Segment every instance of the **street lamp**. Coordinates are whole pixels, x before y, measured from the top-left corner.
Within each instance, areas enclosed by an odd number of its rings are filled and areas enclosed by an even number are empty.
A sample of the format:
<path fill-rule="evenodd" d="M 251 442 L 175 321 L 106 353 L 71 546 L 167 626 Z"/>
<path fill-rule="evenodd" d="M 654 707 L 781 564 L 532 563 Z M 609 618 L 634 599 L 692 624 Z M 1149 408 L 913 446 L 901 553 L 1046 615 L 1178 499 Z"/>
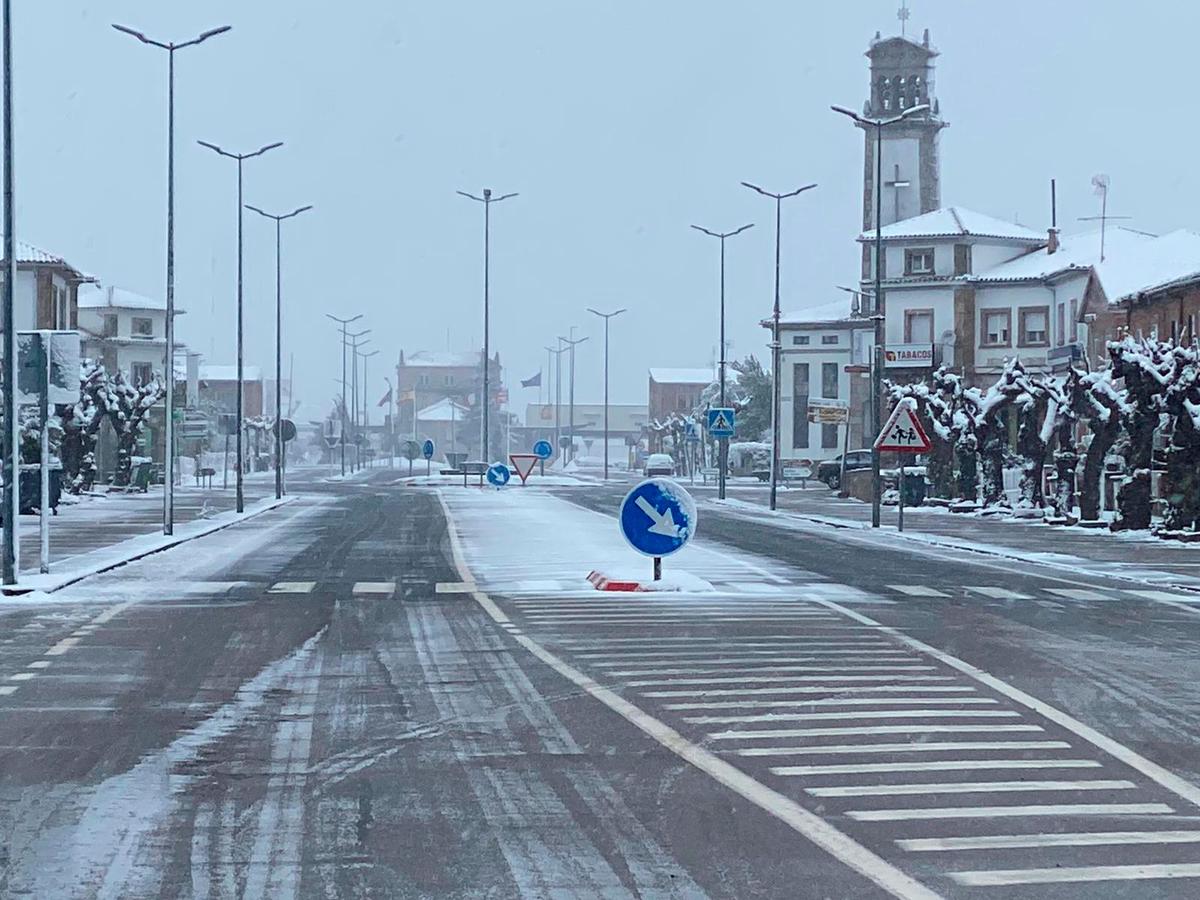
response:
<path fill-rule="evenodd" d="M 374 350 L 368 353 L 359 354 L 359 358 L 363 359 L 363 377 L 362 400 L 363 419 L 362 423 L 364 431 L 364 442 L 368 442 L 369 438 L 365 435 L 368 425 L 368 406 L 367 399 L 368 395 L 367 386 L 367 359 L 378 354 L 380 350 Z"/>
<path fill-rule="evenodd" d="M 174 91 L 175 51 L 197 45 L 211 38 L 231 30 L 231 26 L 224 26 L 206 31 L 194 39 L 179 43 L 153 40 L 144 34 L 126 26 L 113 24 L 114 29 L 135 38 L 144 44 L 168 51 L 168 137 L 167 160 L 167 216 L 165 350 L 164 372 L 168 387 L 165 402 L 165 435 L 164 448 L 166 460 L 163 507 L 163 533 L 170 536 L 173 532 L 173 514 L 175 458 L 174 423 L 174 353 L 175 349 L 174 330 L 175 307 L 174 302 L 174 162 L 175 136 Z"/>
<path fill-rule="evenodd" d="M 608 480 L 609 474 L 609 337 L 609 320 L 626 311 L 624 307 L 609 313 L 604 313 L 589 307 L 588 311 L 596 315 L 604 320 L 604 457 L 604 480 Z"/>
<path fill-rule="evenodd" d="M 738 235 L 754 226 L 752 222 L 730 232 L 714 232 L 700 226 L 692 225 L 692 228 L 720 240 L 720 330 L 719 375 L 719 403 L 724 408 L 726 401 L 726 359 L 725 316 L 725 242 L 727 238 Z M 719 438 L 719 466 L 718 499 L 726 499 L 726 474 L 728 459 L 728 438 Z"/>
<path fill-rule="evenodd" d="M 282 319 L 281 308 L 281 224 L 283 220 L 289 219 L 314 208 L 310 205 L 298 208 L 287 214 L 275 215 L 268 213 L 257 207 L 247 204 L 247 208 L 275 222 L 276 230 L 276 264 L 277 286 L 276 309 L 276 354 L 275 405 L 276 413 L 275 436 L 275 499 L 281 499 L 283 495 L 282 464 L 283 453 L 281 391 L 281 325 Z"/>
<path fill-rule="evenodd" d="M 372 329 L 366 329 L 360 332 L 347 335 L 351 342 L 351 424 L 355 439 L 355 451 L 352 472 L 361 467 L 361 455 L 360 446 L 357 442 L 358 414 L 358 371 L 357 364 L 359 356 L 358 349 L 370 342 L 369 338 L 359 343 L 358 339 L 370 333 Z"/>
<path fill-rule="evenodd" d="M 362 313 L 348 319 L 342 319 L 327 313 L 326 316 L 341 326 L 342 364 L 342 376 L 341 380 L 342 392 L 341 414 L 342 424 L 340 439 L 341 475 L 344 479 L 346 472 L 345 450 L 346 430 L 346 357 L 347 334 L 346 326 L 362 318 Z"/>
<path fill-rule="evenodd" d="M 243 440 L 244 398 L 243 376 L 244 372 L 243 339 L 243 162 L 247 159 L 260 156 L 270 150 L 282 146 L 284 142 L 276 142 L 262 147 L 255 151 L 244 154 L 237 154 L 226 151 L 214 144 L 198 140 L 200 145 L 224 157 L 237 161 L 238 207 L 238 251 L 237 274 L 237 362 L 236 412 L 237 420 L 236 451 L 237 455 L 236 482 L 236 513 L 244 512 L 243 471 Z"/>
<path fill-rule="evenodd" d="M 481 450 L 484 461 L 490 460 L 489 410 L 490 406 L 489 379 L 490 369 L 489 346 L 489 298 L 490 236 L 490 205 L 519 195 L 515 192 L 493 198 L 491 190 L 484 188 L 482 198 L 461 190 L 455 193 L 483 204 L 485 213 L 484 268 L 484 308 L 483 355 L 482 412 L 481 435 Z"/>
<path fill-rule="evenodd" d="M 813 183 L 787 193 L 773 193 L 751 183 L 743 181 L 741 185 L 775 200 L 776 214 L 775 271 L 772 322 L 772 448 L 770 475 L 769 509 L 775 510 L 777 506 L 777 491 L 781 451 L 781 443 L 779 414 L 781 401 L 780 273 L 781 241 L 781 210 L 782 200 L 794 197 L 817 186 Z"/>
<path fill-rule="evenodd" d="M 574 443 L 575 433 L 574 399 L 575 377 L 575 347 L 589 339 L 585 337 L 578 339 L 560 337 L 557 339 L 567 346 L 563 348 L 569 352 L 569 415 L 568 419 L 569 423 L 570 459 L 566 462 L 573 461 L 575 454 L 575 447 Z M 570 332 L 573 336 L 574 325 Z"/>
<path fill-rule="evenodd" d="M 561 356 L 568 348 L 562 347 L 561 342 L 557 348 L 547 347 L 548 359 L 550 354 L 554 354 L 555 378 L 555 397 L 554 454 L 561 454 Z M 549 394 L 549 386 L 547 386 L 547 394 Z"/>
<path fill-rule="evenodd" d="M 876 162 L 874 236 L 874 303 L 873 316 L 875 323 L 871 408 L 873 433 L 877 435 L 882 427 L 882 403 L 886 308 L 882 287 L 882 269 L 881 265 L 882 243 L 882 137 L 883 129 L 930 109 L 929 104 L 921 104 L 904 109 L 899 115 L 887 118 L 869 118 L 843 107 L 831 106 L 832 110 L 853 120 L 858 127 L 875 129 L 875 158 Z M 872 448 L 872 528 L 880 528 L 881 508 L 881 487 L 880 452 Z"/>
<path fill-rule="evenodd" d="M 3 0 L 0 10 L 2 32 L 3 82 L 3 243 L 4 247 L 3 310 L 3 394 L 3 533 L 2 578 L 5 585 L 16 584 L 19 570 L 19 492 L 17 484 L 19 477 L 19 429 L 17 421 L 17 371 L 14 304 L 14 290 L 17 276 L 15 225 L 13 114 L 12 19 L 11 0 Z"/>

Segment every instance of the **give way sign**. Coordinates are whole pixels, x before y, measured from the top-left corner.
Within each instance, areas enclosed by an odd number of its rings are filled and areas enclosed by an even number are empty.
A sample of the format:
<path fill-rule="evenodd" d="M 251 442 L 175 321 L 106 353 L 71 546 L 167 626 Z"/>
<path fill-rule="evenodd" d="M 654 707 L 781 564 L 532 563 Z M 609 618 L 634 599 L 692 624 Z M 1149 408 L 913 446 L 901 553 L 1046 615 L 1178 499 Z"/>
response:
<path fill-rule="evenodd" d="M 924 453 L 929 451 L 932 446 L 930 439 L 917 418 L 915 404 L 910 398 L 904 398 L 898 404 L 874 443 L 874 448 L 880 451 L 914 453 Z"/>

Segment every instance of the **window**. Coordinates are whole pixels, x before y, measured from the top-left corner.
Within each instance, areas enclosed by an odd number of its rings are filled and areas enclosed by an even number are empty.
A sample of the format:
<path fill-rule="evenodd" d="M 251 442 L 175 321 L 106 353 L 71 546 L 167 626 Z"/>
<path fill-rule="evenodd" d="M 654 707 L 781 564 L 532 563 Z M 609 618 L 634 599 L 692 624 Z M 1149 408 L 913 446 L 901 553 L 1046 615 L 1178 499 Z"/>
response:
<path fill-rule="evenodd" d="M 793 346 L 799 346 L 808 345 L 810 342 L 810 335 L 795 335 L 792 339 Z"/>
<path fill-rule="evenodd" d="M 904 312 L 904 343 L 927 343 L 932 344 L 933 338 L 933 309 L 911 309 Z"/>
<path fill-rule="evenodd" d="M 69 320 L 69 294 L 66 288 L 56 288 L 54 290 L 55 297 L 56 319 L 55 328 L 64 330 L 69 329 L 70 325 Z"/>
<path fill-rule="evenodd" d="M 419 386 L 424 387 L 428 387 L 430 384 L 430 376 L 427 374 L 421 374 L 418 379 Z"/>
<path fill-rule="evenodd" d="M 1043 346 L 1048 345 L 1048 326 L 1049 310 L 1047 306 L 1024 308 L 1019 311 L 1019 346 Z"/>
<path fill-rule="evenodd" d="M 838 345 L 840 340 L 839 335 L 834 334 L 832 335 L 822 335 L 822 345 Z"/>
<path fill-rule="evenodd" d="M 153 320 L 149 318 L 139 317 L 133 317 L 131 320 L 131 333 L 134 338 L 153 338 Z"/>
<path fill-rule="evenodd" d="M 971 251 L 971 245 L 967 244 L 956 244 L 954 247 L 954 271 L 955 275 L 969 274 L 971 271 L 972 258 Z"/>
<path fill-rule="evenodd" d="M 934 274 L 934 248 L 929 248 L 905 249 L 905 275 L 911 275 Z"/>
<path fill-rule="evenodd" d="M 153 377 L 153 373 L 152 364 L 134 362 L 131 367 L 131 377 L 135 386 L 142 386 L 150 383 Z"/>
<path fill-rule="evenodd" d="M 805 363 L 793 365 L 793 447 L 798 449 L 809 448 L 808 400 L 809 394 L 809 364 Z"/>
<path fill-rule="evenodd" d="M 118 316 L 114 314 L 106 314 L 103 318 L 103 331 L 102 333 L 104 337 L 115 337 L 118 333 Z"/>
<path fill-rule="evenodd" d="M 446 387 L 452 387 L 454 384 L 454 375 L 445 375 L 444 378 L 444 383 Z"/>
<path fill-rule="evenodd" d="M 837 363 L 822 363 L 822 397 L 829 399 L 836 399 L 838 395 L 839 368 Z"/>
<path fill-rule="evenodd" d="M 1010 333 L 1011 325 L 1011 310 L 1004 309 L 1000 310 L 984 310 L 982 314 L 983 320 L 983 340 L 980 346 L 987 347 L 1007 347 L 1011 345 Z"/>
<path fill-rule="evenodd" d="M 1055 340 L 1056 346 L 1064 346 L 1066 339 L 1065 308 L 1065 304 L 1059 303 L 1056 308 L 1056 331 Z"/>
<path fill-rule="evenodd" d="M 1078 299 L 1072 298 L 1069 303 L 1069 338 L 1071 342 L 1076 342 L 1078 338 Z"/>

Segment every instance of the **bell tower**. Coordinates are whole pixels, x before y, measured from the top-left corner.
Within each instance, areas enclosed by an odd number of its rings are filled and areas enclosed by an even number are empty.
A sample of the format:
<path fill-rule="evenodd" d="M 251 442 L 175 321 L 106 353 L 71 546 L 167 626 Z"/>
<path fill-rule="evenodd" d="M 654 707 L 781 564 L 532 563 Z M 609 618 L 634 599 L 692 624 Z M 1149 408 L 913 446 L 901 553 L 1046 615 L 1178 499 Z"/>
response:
<path fill-rule="evenodd" d="M 937 209 L 941 203 L 940 186 L 939 133 L 948 124 L 941 119 L 934 83 L 934 60 L 938 53 L 930 44 L 929 32 L 927 28 L 920 43 L 905 35 L 882 39 L 878 31 L 866 54 L 870 62 L 870 93 L 863 110 L 864 118 L 889 119 L 912 107 L 927 103 L 929 110 L 885 127 L 882 132 L 882 222 L 884 226 Z M 865 148 L 863 207 L 863 231 L 874 229 L 876 160 L 875 128 L 864 126 Z M 900 15 L 902 26 L 906 24 L 908 9 L 904 5 Z"/>

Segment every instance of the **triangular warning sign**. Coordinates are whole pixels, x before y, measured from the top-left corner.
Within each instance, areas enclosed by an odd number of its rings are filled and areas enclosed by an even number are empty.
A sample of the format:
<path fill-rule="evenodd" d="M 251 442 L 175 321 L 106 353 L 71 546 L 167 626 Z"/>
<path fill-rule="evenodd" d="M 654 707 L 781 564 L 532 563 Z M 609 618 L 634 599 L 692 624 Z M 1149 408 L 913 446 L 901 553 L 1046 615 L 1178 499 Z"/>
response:
<path fill-rule="evenodd" d="M 524 484 L 532 472 L 533 468 L 540 459 L 537 455 L 533 454 L 522 453 L 520 454 L 510 454 L 510 461 L 514 469 Z"/>
<path fill-rule="evenodd" d="M 726 418 L 724 411 L 718 411 L 715 414 L 710 426 L 711 430 L 729 430 L 733 427 Z"/>
<path fill-rule="evenodd" d="M 915 406 L 911 400 L 905 399 L 899 402 L 873 445 L 876 450 L 891 452 L 922 453 L 928 452 L 932 446 L 930 439 L 917 418 Z"/>

